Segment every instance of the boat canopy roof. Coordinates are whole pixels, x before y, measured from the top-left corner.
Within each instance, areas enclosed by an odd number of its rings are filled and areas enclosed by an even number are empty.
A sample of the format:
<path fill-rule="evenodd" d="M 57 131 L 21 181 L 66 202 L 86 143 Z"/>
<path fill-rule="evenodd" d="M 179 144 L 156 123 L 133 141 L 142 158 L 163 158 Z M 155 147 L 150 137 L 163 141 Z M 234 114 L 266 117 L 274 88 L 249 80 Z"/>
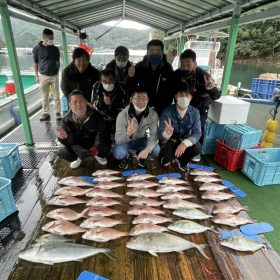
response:
<path fill-rule="evenodd" d="M 68 29 L 72 32 L 80 31 L 85 28 L 113 20 L 132 20 L 149 26 L 158 30 L 162 30 L 168 35 L 192 29 L 202 25 L 207 25 L 211 23 L 218 23 L 226 19 L 230 19 L 235 8 L 236 2 L 240 3 L 242 9 L 241 14 L 253 14 L 268 9 L 274 10 L 278 5 L 278 10 L 273 13 L 265 16 L 268 17 L 279 16 L 280 12 L 279 1 L 271 0 L 198 0 L 132 0 L 32 0 L 7 0 L 8 6 L 24 11 L 25 16 L 28 13 L 37 18 L 42 19 L 49 23 L 53 23 Z M 13 16 L 16 16 L 14 12 Z"/>

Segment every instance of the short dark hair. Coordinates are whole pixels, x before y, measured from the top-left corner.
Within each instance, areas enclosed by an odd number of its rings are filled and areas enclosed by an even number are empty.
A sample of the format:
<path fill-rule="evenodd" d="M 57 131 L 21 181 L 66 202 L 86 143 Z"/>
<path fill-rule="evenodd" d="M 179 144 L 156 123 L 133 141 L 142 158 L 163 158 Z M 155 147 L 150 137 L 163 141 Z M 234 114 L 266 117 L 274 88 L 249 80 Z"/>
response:
<path fill-rule="evenodd" d="M 45 28 L 42 33 L 43 36 L 53 35 L 54 34 L 52 30 L 47 28 Z"/>
<path fill-rule="evenodd" d="M 148 90 L 145 86 L 139 85 L 137 85 L 131 96 L 133 97 L 135 94 L 144 93 L 148 94 L 146 95 L 149 96 Z"/>
<path fill-rule="evenodd" d="M 177 84 L 174 89 L 175 95 L 179 93 L 180 92 L 186 92 L 192 95 L 194 94 L 192 93 L 191 89 L 187 83 L 183 82 L 182 82 L 178 84 Z"/>
<path fill-rule="evenodd" d="M 180 59 L 181 60 L 186 58 L 190 58 L 194 61 L 196 61 L 196 53 L 191 49 L 186 49 L 182 54 L 181 52 Z"/>
<path fill-rule="evenodd" d="M 129 56 L 129 50 L 124 46 L 118 46 L 115 50 L 115 54 L 114 52 L 115 57 L 118 55 Z"/>
<path fill-rule="evenodd" d="M 115 81 L 116 79 L 115 70 L 114 72 L 111 68 L 107 68 L 101 71 L 100 72 L 100 79 L 101 77 L 102 76 L 106 76 L 104 77 L 112 76 Z"/>
<path fill-rule="evenodd" d="M 149 41 L 147 45 L 147 50 L 148 50 L 150 46 L 160 46 L 162 51 L 163 51 L 164 47 L 164 45 L 162 41 L 157 39 L 152 39 L 154 40 Z"/>
<path fill-rule="evenodd" d="M 75 49 L 74 50 L 72 56 L 73 61 L 78 58 L 80 58 L 84 56 L 87 57 L 88 60 L 90 60 L 90 57 L 88 52 L 82 48 L 77 48 Z"/>
<path fill-rule="evenodd" d="M 69 94 L 68 98 L 68 102 L 70 102 L 72 96 L 80 95 L 84 97 L 85 101 L 86 99 L 83 92 L 80 90 L 74 90 Z"/>

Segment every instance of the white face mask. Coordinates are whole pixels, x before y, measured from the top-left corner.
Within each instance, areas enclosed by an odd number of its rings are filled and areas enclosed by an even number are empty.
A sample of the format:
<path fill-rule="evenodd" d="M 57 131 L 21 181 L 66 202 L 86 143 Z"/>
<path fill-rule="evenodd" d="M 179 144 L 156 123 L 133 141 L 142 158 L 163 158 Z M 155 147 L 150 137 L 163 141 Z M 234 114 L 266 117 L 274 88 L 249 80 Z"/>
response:
<path fill-rule="evenodd" d="M 120 61 L 116 60 L 116 64 L 119 68 L 123 68 L 126 67 L 128 61 Z"/>
<path fill-rule="evenodd" d="M 50 46 L 54 45 L 54 40 L 48 40 L 47 45 Z"/>
<path fill-rule="evenodd" d="M 185 109 L 189 106 L 190 102 L 190 99 L 186 97 L 178 97 L 177 100 L 177 104 L 180 108 Z"/>
<path fill-rule="evenodd" d="M 105 91 L 109 92 L 113 90 L 114 88 L 114 84 L 106 84 L 102 83 L 102 85 Z"/>
<path fill-rule="evenodd" d="M 136 112 L 136 113 L 140 113 L 144 111 L 146 108 L 147 107 L 141 108 L 138 107 L 134 104 L 133 103 L 134 108 Z"/>

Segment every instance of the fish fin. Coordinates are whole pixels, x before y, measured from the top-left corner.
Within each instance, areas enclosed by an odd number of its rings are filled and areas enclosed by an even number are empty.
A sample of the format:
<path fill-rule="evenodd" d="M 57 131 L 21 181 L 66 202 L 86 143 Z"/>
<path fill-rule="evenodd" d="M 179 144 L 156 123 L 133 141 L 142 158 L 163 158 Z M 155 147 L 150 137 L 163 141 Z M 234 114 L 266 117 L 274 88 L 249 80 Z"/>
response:
<path fill-rule="evenodd" d="M 157 253 L 153 251 L 147 251 L 152 255 L 158 257 Z"/>
<path fill-rule="evenodd" d="M 41 263 L 49 265 L 54 265 L 54 262 L 48 261 L 42 261 Z"/>
<path fill-rule="evenodd" d="M 207 245 L 205 244 L 200 244 L 202 245 L 197 245 L 196 247 L 198 250 L 205 258 L 210 259 L 205 253 L 204 250 L 205 249 Z"/>
<path fill-rule="evenodd" d="M 73 261 L 82 262 L 83 262 L 83 259 L 76 259 Z"/>
<path fill-rule="evenodd" d="M 219 232 L 215 230 L 215 227 L 213 226 L 211 226 L 210 229 L 212 232 L 219 234 Z"/>
<path fill-rule="evenodd" d="M 249 207 L 247 206 L 243 206 L 243 209 L 240 211 L 249 211 Z"/>
<path fill-rule="evenodd" d="M 80 217 L 84 217 L 86 218 L 89 216 L 87 215 L 90 209 L 91 208 L 85 208 L 79 215 Z"/>
<path fill-rule="evenodd" d="M 106 256 L 113 260 L 116 260 L 116 258 L 111 254 L 111 250 L 109 249 L 105 249 L 107 250 L 103 252 Z"/>

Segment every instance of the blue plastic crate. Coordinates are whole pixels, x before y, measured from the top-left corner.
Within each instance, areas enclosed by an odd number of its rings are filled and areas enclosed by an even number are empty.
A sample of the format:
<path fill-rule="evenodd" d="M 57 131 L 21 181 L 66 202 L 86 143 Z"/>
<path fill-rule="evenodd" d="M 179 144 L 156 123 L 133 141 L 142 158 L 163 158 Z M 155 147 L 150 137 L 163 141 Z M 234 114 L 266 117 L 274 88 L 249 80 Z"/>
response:
<path fill-rule="evenodd" d="M 3 177 L 11 179 L 15 176 L 17 172 L 22 166 L 19 153 L 17 144 L 7 143 L 0 143 L 0 177 Z"/>
<path fill-rule="evenodd" d="M 68 112 L 69 108 L 68 102 L 67 98 L 63 95 L 62 94 L 61 101 L 61 108 L 62 112 Z"/>
<path fill-rule="evenodd" d="M 280 148 L 265 148 L 259 149 L 246 150 L 246 153 L 243 167 L 242 172 L 256 184 L 256 185 L 261 186 L 275 184 L 280 184 Z"/>
<path fill-rule="evenodd" d="M 201 153 L 203 155 L 211 154 L 215 154 L 216 148 L 216 140 L 220 138 L 212 137 L 204 137 Z"/>
<path fill-rule="evenodd" d="M 259 144 L 262 135 L 262 131 L 263 130 L 254 128 L 248 125 L 242 124 L 231 124 L 225 126 L 224 134 L 222 139 L 222 143 L 236 150 L 242 150 L 256 146 Z"/>
<path fill-rule="evenodd" d="M 217 139 L 218 138 L 222 138 L 222 137 L 224 133 L 224 129 L 225 125 L 221 124 L 219 124 L 209 119 L 207 119 L 207 120 L 204 127 L 204 137 L 212 137 Z"/>
<path fill-rule="evenodd" d="M 11 188 L 11 180 L 4 178 L 0 177 L 0 222 L 13 213 L 17 211 L 15 204 L 15 203 Z"/>
<path fill-rule="evenodd" d="M 276 87 L 280 87 L 280 81 L 278 80 L 271 80 L 256 78 L 254 78 L 252 82 L 251 90 L 252 94 L 256 94 L 262 99 L 268 99 L 272 98 L 274 89 Z"/>

